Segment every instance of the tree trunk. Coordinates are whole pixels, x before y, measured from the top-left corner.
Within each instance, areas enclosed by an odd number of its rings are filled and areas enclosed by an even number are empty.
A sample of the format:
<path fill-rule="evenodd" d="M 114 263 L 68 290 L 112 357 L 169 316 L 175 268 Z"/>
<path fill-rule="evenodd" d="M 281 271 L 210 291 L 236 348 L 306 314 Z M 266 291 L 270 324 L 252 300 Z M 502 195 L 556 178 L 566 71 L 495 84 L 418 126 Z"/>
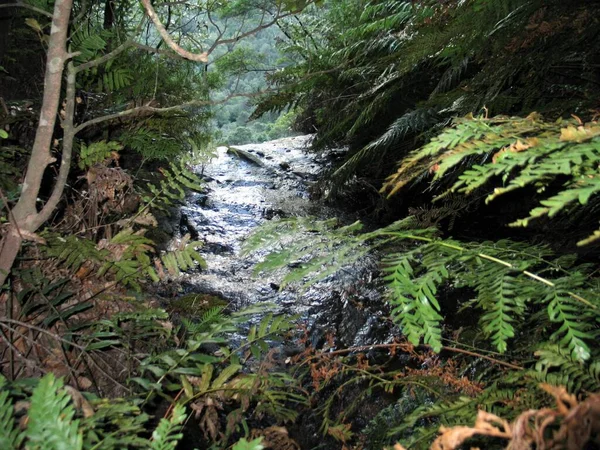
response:
<path fill-rule="evenodd" d="M 105 3 L 104 15 L 103 28 L 106 29 L 110 29 L 113 27 L 115 18 L 115 4 L 114 0 L 106 0 Z"/>
<path fill-rule="evenodd" d="M 0 243 L 0 280 L 2 286 L 8 276 L 21 247 L 22 241 L 21 237 L 17 229 L 12 225 L 10 225 L 5 235 Z"/>
<path fill-rule="evenodd" d="M 40 112 L 40 118 L 32 151 L 19 200 L 9 215 L 11 223 L 8 232 L 4 235 L 0 244 L 0 287 L 4 284 L 18 254 L 24 235 L 35 232 L 50 215 L 47 208 L 43 209 L 43 214 L 38 213 L 36 204 L 44 173 L 49 164 L 56 160 L 51 156 L 50 150 L 60 101 L 62 80 L 65 64 L 69 56 L 66 47 L 69 25 L 69 21 L 73 0 L 56 0 L 54 9 L 46 62 L 43 102 Z M 61 194 L 66 177 L 60 190 Z M 59 179 L 54 189 L 58 187 Z M 70 153 L 66 159 L 70 160 Z"/>

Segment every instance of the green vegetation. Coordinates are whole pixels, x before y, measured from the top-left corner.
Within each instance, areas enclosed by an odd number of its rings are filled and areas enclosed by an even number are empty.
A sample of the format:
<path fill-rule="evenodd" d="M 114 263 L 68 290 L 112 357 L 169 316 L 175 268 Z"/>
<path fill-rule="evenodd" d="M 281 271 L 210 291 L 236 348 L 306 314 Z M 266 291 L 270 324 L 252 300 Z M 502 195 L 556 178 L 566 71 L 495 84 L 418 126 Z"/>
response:
<path fill-rule="evenodd" d="M 198 251 L 203 242 L 163 232 L 158 223 L 183 204 L 186 193 L 205 189 L 193 166 L 210 162 L 218 135 L 213 125 L 228 100 L 249 99 L 265 86 L 261 72 L 252 73 L 250 49 L 260 45 L 263 53 L 274 53 L 264 45 L 274 38 L 276 22 L 299 12 L 304 4 L 235 2 L 184 5 L 179 2 L 156 4 L 109 0 L 49 2 L 33 1 L 0 4 L 2 38 L 0 44 L 0 151 L 2 240 L 0 244 L 0 335 L 2 354 L 0 409 L 2 448 L 77 449 L 143 448 L 174 449 L 194 425 L 195 447 L 261 449 L 260 423 L 283 424 L 294 421 L 305 398 L 294 379 L 273 367 L 269 350 L 273 342 L 283 338 L 294 325 L 288 318 L 270 313 L 269 304 L 232 312 L 221 298 L 195 295 L 175 299 L 165 310 L 149 291 L 159 282 L 176 279 L 183 272 L 207 268 Z M 288 132 L 289 118 L 273 125 L 263 119 L 264 133 L 276 137 Z M 228 112 L 241 124 L 251 114 L 246 106 Z M 275 55 L 263 62 L 275 65 Z"/>
<path fill-rule="evenodd" d="M 286 113 L 270 112 L 258 117 L 252 117 L 252 99 L 235 98 L 230 101 L 214 108 L 214 116 L 212 121 L 217 131 L 216 140 L 221 143 L 236 145 L 262 142 L 282 138 L 293 134 L 292 127 L 296 115 L 292 110 Z M 216 94 L 216 98 L 225 97 L 239 91 L 246 92 L 257 92 L 269 90 L 265 75 L 280 69 L 285 62 L 279 53 L 276 42 L 282 40 L 284 35 L 278 27 L 266 29 L 247 39 L 238 48 L 244 63 L 238 70 Z M 218 66 L 226 65 L 232 61 L 217 61 Z"/>
<path fill-rule="evenodd" d="M 560 386 L 577 395 L 600 390 L 597 341 L 600 304 L 597 265 L 600 144 L 597 119 L 597 80 L 598 40 L 597 4 L 580 3 L 526 1 L 411 2 L 407 1 L 335 2 L 309 17 L 310 40 L 299 26 L 289 33 L 296 39 L 286 50 L 300 61 L 272 77 L 281 89 L 260 104 L 259 113 L 292 105 L 304 111 L 298 123 L 317 128 L 316 147 L 348 145 L 347 158 L 322 181 L 320 191 L 330 200 L 349 200 L 369 206 L 383 225 L 365 231 L 361 223 L 288 219 L 268 224 L 248 241 L 247 250 L 269 247 L 272 251 L 256 268 L 257 272 L 291 267 L 283 282 L 308 285 L 327 278 L 376 250 L 381 259 L 381 278 L 387 288 L 389 315 L 407 341 L 380 345 L 392 354 L 387 362 L 366 365 L 359 349 L 311 355 L 315 367 L 301 376 L 319 387 L 313 397 L 328 405 L 319 410 L 324 431 L 345 445 L 362 445 L 364 439 L 390 445 L 399 440 L 409 448 L 428 448 L 440 427 L 473 424 L 478 409 L 511 421 L 522 411 L 548 406 L 552 399 L 537 384 Z M 399 392 L 366 428 L 356 412 L 374 397 Z M 543 441 L 551 438 L 534 426 L 522 434 L 484 434 L 516 440 L 535 435 Z M 456 448 L 470 435 L 463 427 L 463 438 L 437 441 L 433 448 Z M 421 396 L 424 404 L 398 415 L 395 407 L 405 410 L 405 396 Z M 411 361 L 399 371 L 392 356 L 402 351 Z M 480 438 L 468 442 L 485 449 L 504 444 Z M 356 397 L 356 386 L 367 394 Z"/>
<path fill-rule="evenodd" d="M 600 135 L 598 93 L 600 58 L 600 6 L 597 2 L 548 0 L 398 0 L 166 2 L 97 0 L 27 0 L 0 4 L 0 408 L 0 447 L 21 449 L 201 448 L 226 449 L 297 448 L 296 435 L 330 448 L 379 449 L 399 442 L 411 448 L 451 449 L 466 445 L 483 448 L 582 448 L 594 444 L 600 386 L 600 280 L 598 266 L 600 235 Z M 155 293 L 184 272 L 206 269 L 199 241 L 165 232 L 164 219 L 183 204 L 187 192 L 205 189 L 193 166 L 210 162 L 218 143 L 239 144 L 287 136 L 293 128 L 316 134 L 314 149 L 347 147 L 345 157 L 313 189 L 328 201 L 359 205 L 366 220 L 352 223 L 307 217 L 269 221 L 247 240 L 245 252 L 265 256 L 255 270 L 285 272 L 280 287 L 309 287 L 368 257 L 380 259 L 375 282 L 385 290 L 386 303 L 373 318 L 398 332 L 386 342 L 347 348 L 327 329 L 321 346 L 308 333 L 298 340 L 296 319 L 273 314 L 273 305 L 256 305 L 237 310 L 218 296 L 194 293 L 165 300 Z M 363 311 L 367 300 L 342 294 L 345 303 Z M 274 357 L 273 344 L 284 341 L 292 357 Z"/>

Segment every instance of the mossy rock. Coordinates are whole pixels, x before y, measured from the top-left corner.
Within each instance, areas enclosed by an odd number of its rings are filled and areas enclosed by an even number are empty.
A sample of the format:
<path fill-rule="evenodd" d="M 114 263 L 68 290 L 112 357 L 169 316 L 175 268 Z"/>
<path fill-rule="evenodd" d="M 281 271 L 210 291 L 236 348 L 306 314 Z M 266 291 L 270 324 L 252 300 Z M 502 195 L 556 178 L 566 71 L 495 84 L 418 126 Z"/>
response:
<path fill-rule="evenodd" d="M 228 304 L 228 301 L 220 297 L 210 294 L 200 293 L 202 294 L 187 294 L 171 302 L 169 308 L 174 312 L 187 316 L 199 316 L 208 310 L 215 307 L 221 307 L 225 308 Z"/>

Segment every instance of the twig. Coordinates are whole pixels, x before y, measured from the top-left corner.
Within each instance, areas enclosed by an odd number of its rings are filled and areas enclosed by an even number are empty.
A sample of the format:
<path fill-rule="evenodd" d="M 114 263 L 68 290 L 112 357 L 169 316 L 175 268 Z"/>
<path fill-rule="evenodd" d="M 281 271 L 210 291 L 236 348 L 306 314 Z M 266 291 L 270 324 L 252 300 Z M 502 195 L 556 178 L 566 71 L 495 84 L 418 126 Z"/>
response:
<path fill-rule="evenodd" d="M 15 3 L 6 4 L 2 4 L 1 3 L 0 8 L 4 8 L 17 7 L 31 10 L 47 17 L 52 18 L 53 14 L 40 8 L 21 2 L 17 2 Z"/>
<path fill-rule="evenodd" d="M 4 341 L 9 347 L 12 350 L 11 355 L 16 354 L 19 358 L 23 360 L 26 366 L 31 369 L 37 369 L 43 372 L 45 372 L 39 365 L 36 361 L 31 360 L 21 353 L 19 349 L 7 338 L 2 330 L 0 330 L 0 339 Z"/>
<path fill-rule="evenodd" d="M 390 349 L 400 347 L 406 345 L 405 343 L 391 343 L 389 344 L 379 344 L 351 347 L 347 348 L 325 353 L 320 353 L 308 357 L 303 361 L 301 365 L 313 359 L 355 352 L 361 352 L 374 349 Z M 443 346 L 440 348 L 446 351 L 464 354 L 478 358 L 485 359 L 495 364 L 501 365 L 516 370 L 523 370 L 524 368 L 515 364 L 509 363 L 484 355 L 474 352 L 453 347 Z M 420 346 L 425 349 L 431 350 L 431 347 L 427 346 Z"/>

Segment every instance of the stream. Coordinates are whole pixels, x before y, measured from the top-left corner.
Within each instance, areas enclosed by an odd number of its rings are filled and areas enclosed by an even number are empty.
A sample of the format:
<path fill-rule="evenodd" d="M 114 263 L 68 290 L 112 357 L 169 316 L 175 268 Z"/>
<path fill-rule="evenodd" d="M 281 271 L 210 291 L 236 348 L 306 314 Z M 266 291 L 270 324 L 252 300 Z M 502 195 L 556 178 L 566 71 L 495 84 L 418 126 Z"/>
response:
<path fill-rule="evenodd" d="M 262 143 L 217 148 L 218 156 L 201 171 L 207 185 L 207 192 L 190 194 L 186 205 L 181 208 L 180 230 L 206 243 L 199 251 L 207 263 L 208 269 L 184 275 L 182 285 L 187 293 L 214 295 L 224 300 L 235 309 L 260 302 L 272 302 L 281 313 L 298 315 L 309 328 L 311 344 L 318 349 L 323 346 L 327 333 L 335 335 L 338 345 L 354 346 L 385 342 L 389 337 L 389 324 L 382 315 L 381 288 L 373 278 L 376 268 L 375 258 L 368 258 L 308 288 L 288 286 L 284 289 L 279 288 L 281 273 L 254 275 L 253 268 L 260 256 L 242 257 L 240 252 L 244 239 L 265 221 L 289 216 L 310 216 L 319 219 L 339 217 L 346 221 L 357 220 L 341 209 L 311 200 L 309 192 L 321 172 L 331 164 L 332 152 L 315 153 L 306 151 L 312 136 L 299 136 Z"/>
<path fill-rule="evenodd" d="M 296 337 L 280 344 L 281 355 L 287 358 L 303 352 L 308 345 L 325 352 L 337 349 L 390 342 L 392 336 L 399 333 L 389 319 L 388 309 L 382 295 L 382 281 L 378 275 L 378 262 L 376 256 L 368 256 L 309 287 L 296 283 L 279 288 L 283 272 L 253 274 L 253 268 L 267 250 L 246 256 L 240 254 L 245 239 L 266 221 L 289 217 L 314 217 L 316 221 L 336 217 L 343 223 L 352 223 L 358 218 L 338 205 L 329 205 L 311 198 L 311 188 L 340 152 L 331 151 L 320 153 L 306 151 L 312 136 L 301 136 L 262 143 L 218 148 L 216 158 L 204 168 L 197 168 L 197 172 L 206 182 L 205 193 L 190 193 L 176 220 L 180 236 L 189 233 L 193 239 L 203 241 L 200 253 L 207 263 L 207 269 L 188 272 L 177 283 L 179 291 L 172 304 L 187 298 L 218 298 L 233 311 L 263 301 L 273 305 L 271 312 L 297 316 L 299 327 Z M 309 408 L 288 429 L 301 448 L 320 449 L 339 448 L 339 444 L 330 437 L 324 437 L 320 428 L 322 419 Z M 356 425 L 363 428 L 389 401 L 379 396 L 368 403 L 355 417 Z M 245 337 L 236 333 L 229 338 L 230 342 L 240 344 Z M 261 314 L 249 318 L 247 326 L 260 322 Z M 376 363 L 377 352 L 366 352 L 366 357 Z M 189 316 L 188 311 L 180 311 L 181 316 Z"/>

